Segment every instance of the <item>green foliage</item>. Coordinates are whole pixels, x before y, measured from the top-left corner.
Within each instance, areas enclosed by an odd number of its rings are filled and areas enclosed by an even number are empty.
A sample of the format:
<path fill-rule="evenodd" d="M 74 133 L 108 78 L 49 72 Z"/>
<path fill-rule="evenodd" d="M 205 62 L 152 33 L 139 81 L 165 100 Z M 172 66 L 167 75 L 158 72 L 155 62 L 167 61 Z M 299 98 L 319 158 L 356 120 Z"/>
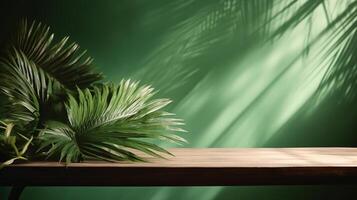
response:
<path fill-rule="evenodd" d="M 84 88 L 89 86 L 94 82 L 102 79 L 102 75 L 94 71 L 92 65 L 93 58 L 86 56 L 86 51 L 80 52 L 79 49 L 79 45 L 75 43 L 68 44 L 69 37 L 62 38 L 58 43 L 52 44 L 53 42 L 54 34 L 50 34 L 48 27 L 34 21 L 30 26 L 25 19 L 20 24 L 18 33 L 13 40 L 13 44 L 15 48 L 21 50 L 27 57 L 41 68 L 51 77 L 59 81 L 63 86 L 74 90 L 77 87 Z"/>
<path fill-rule="evenodd" d="M 29 138 L 30 139 L 26 138 L 25 137 L 26 141 L 22 146 L 20 151 L 16 143 L 17 141 L 17 137 L 12 135 L 11 134 L 13 130 L 14 124 L 12 123 L 6 123 L 2 121 L 0 121 L 1 125 L 0 128 L 4 130 L 3 134 L 0 135 L 0 145 L 1 155 L 4 157 L 2 158 L 9 159 L 4 162 L 0 164 L 0 169 L 6 166 L 11 164 L 16 160 L 27 160 L 24 156 L 33 139 L 33 137 Z M 2 155 L 5 151 L 8 154 Z"/>
<path fill-rule="evenodd" d="M 34 121 L 38 121 L 40 116 L 40 104 L 47 102 L 54 91 L 58 90 L 60 86 L 56 80 L 50 77 L 40 68 L 33 62 L 28 59 L 24 53 L 20 50 L 13 48 L 7 55 L 7 56 L 0 61 L 1 69 L 5 72 L 0 75 L 1 81 L 1 91 L 8 97 L 9 103 L 7 113 L 9 118 L 15 121 L 20 121 L 23 123 L 28 123 Z"/>
<path fill-rule="evenodd" d="M 159 110 L 171 102 L 167 99 L 161 99 L 149 100 L 153 95 L 153 89 L 147 86 L 138 87 L 138 83 L 133 83 L 128 80 L 122 82 L 118 85 L 106 85 L 96 86 L 91 89 L 78 90 L 78 97 L 70 96 L 66 106 L 69 124 L 65 124 L 57 122 L 49 122 L 40 137 L 43 140 L 42 147 L 52 146 L 48 152 L 50 156 L 54 154 L 60 155 L 60 159 L 66 158 L 66 162 L 79 161 L 84 158 L 105 160 L 109 161 L 122 160 L 131 160 L 135 161 L 143 159 L 128 151 L 131 149 L 135 149 L 151 155 L 161 157 L 157 152 L 168 153 L 167 151 L 152 143 L 141 140 L 139 139 L 166 139 L 173 142 L 184 142 L 183 138 L 177 137 L 169 133 L 171 131 L 184 131 L 174 126 L 182 125 L 181 120 L 164 117 L 170 114 Z"/>
<path fill-rule="evenodd" d="M 161 157 L 160 153 L 171 154 L 154 143 L 158 140 L 165 140 L 178 143 L 184 143 L 184 139 L 173 133 L 185 131 L 177 126 L 184 125 L 180 119 L 170 118 L 171 114 L 161 110 L 172 101 L 165 99 L 153 99 L 154 89 L 149 86 L 139 86 L 139 83 L 128 80 L 122 80 L 119 85 L 108 83 L 96 83 L 102 78 L 101 74 L 94 71 L 92 65 L 92 59 L 85 56 L 85 52 L 78 53 L 79 47 L 76 43 L 67 44 L 68 36 L 51 46 L 54 36 L 49 31 L 49 27 L 33 22 L 30 26 L 25 19 L 20 24 L 19 31 L 0 60 L 0 91 L 7 98 L 3 106 L 5 111 L 3 126 L 4 132 L 0 134 L 0 143 L 3 166 L 9 164 L 19 159 L 32 159 L 36 158 L 55 159 L 61 161 L 65 159 L 66 163 L 77 162 L 87 159 L 114 161 L 128 160 L 133 161 L 144 161 L 145 159 L 137 155 L 137 151 L 143 152 L 152 156 Z M 21 150 L 20 151 L 17 145 L 18 140 Z"/>

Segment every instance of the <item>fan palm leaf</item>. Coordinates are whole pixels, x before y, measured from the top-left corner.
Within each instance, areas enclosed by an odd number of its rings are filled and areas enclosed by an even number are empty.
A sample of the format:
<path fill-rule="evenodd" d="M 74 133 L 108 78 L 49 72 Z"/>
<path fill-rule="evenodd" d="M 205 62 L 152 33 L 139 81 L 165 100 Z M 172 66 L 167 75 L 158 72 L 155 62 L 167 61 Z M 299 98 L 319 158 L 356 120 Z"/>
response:
<path fill-rule="evenodd" d="M 83 88 L 87 87 L 94 82 L 102 79 L 102 74 L 94 71 L 92 65 L 93 58 L 86 56 L 86 51 L 80 52 L 80 48 L 79 45 L 73 42 L 68 44 L 69 37 L 65 37 L 53 45 L 54 34 L 50 32 L 50 27 L 34 21 L 30 24 L 26 20 L 22 20 L 17 33 L 13 40 L 13 45 L 18 49 L 24 52 L 25 55 L 39 67 L 43 69 L 48 75 L 70 89 L 74 89 L 77 87 Z"/>
<path fill-rule="evenodd" d="M 8 101 L 6 106 L 7 108 L 7 118 L 20 122 L 24 125 L 31 122 L 37 122 L 40 117 L 40 104 L 47 102 L 52 94 L 52 92 L 58 90 L 61 86 L 56 80 L 49 78 L 45 72 L 40 68 L 39 68 L 31 61 L 27 57 L 23 52 L 13 48 L 8 54 L 9 56 L 1 59 L 0 64 L 2 73 L 0 75 L 0 88 L 3 94 L 7 95 Z"/>
<path fill-rule="evenodd" d="M 167 99 L 160 99 L 150 100 L 154 94 L 153 88 L 146 86 L 138 87 L 138 82 L 126 81 L 122 81 L 118 86 L 105 84 L 100 86 L 96 86 L 91 89 L 78 90 L 78 98 L 70 95 L 66 106 L 69 124 L 65 124 L 56 122 L 49 122 L 41 135 L 42 142 L 41 148 L 47 148 L 49 157 L 58 155 L 61 159 L 65 158 L 67 162 L 79 161 L 85 158 L 111 161 L 122 160 L 142 161 L 143 159 L 131 151 L 134 149 L 155 156 L 161 157 L 160 153 L 165 153 L 170 154 L 166 150 L 151 142 L 150 139 L 161 139 L 181 143 L 186 141 L 184 139 L 172 133 L 174 131 L 185 131 L 177 126 L 184 124 L 180 120 L 168 117 L 170 114 L 160 110 L 171 102 Z"/>
<path fill-rule="evenodd" d="M 62 102 L 67 92 L 75 91 L 75 87 L 87 87 L 94 82 L 101 79 L 102 75 L 94 71 L 92 65 L 92 58 L 85 56 L 85 52 L 79 53 L 79 46 L 75 43 L 68 44 L 68 37 L 63 38 L 60 42 L 53 44 L 54 35 L 49 32 L 50 28 L 34 21 L 30 25 L 26 20 L 22 20 L 18 30 L 9 46 L 9 48 L 3 56 L 0 63 L 2 72 L 0 84 L 2 91 L 7 97 L 6 105 L 8 116 L 4 116 L 10 119 L 23 120 L 22 124 L 27 124 L 33 121 L 31 129 L 35 129 L 41 120 L 40 126 L 43 122 L 40 118 L 45 120 L 48 115 L 58 115 L 58 113 L 64 113 L 62 107 L 64 107 Z M 60 111 L 52 111 L 57 108 Z"/>

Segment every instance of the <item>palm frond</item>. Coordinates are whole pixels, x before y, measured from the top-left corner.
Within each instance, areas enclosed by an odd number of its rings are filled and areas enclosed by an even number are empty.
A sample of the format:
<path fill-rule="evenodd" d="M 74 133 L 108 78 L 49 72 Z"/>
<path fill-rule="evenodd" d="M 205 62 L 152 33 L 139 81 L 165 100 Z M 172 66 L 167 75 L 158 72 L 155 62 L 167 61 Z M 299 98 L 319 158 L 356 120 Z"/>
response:
<path fill-rule="evenodd" d="M 94 82 L 101 79 L 102 75 L 94 71 L 92 65 L 92 58 L 85 56 L 85 51 L 80 54 L 78 45 L 74 43 L 68 44 L 68 37 L 64 38 L 59 43 L 53 44 L 54 35 L 49 32 L 50 28 L 34 21 L 30 25 L 26 20 L 22 20 L 17 33 L 9 45 L 9 49 L 3 54 L 0 62 L 2 74 L 1 73 L 0 87 L 2 92 L 6 97 L 5 113 L 8 115 L 3 116 L 9 119 L 15 119 L 23 125 L 28 125 L 31 121 L 32 125 L 26 128 L 35 129 L 39 124 L 40 118 L 45 119 L 50 115 L 57 115 L 62 116 L 64 112 L 63 97 L 65 97 L 67 92 L 75 91 L 76 87 L 87 87 Z M 21 127 L 18 122 L 16 127 Z"/>
<path fill-rule="evenodd" d="M 40 116 L 40 106 L 41 102 L 46 102 L 52 94 L 52 92 L 57 90 L 61 87 L 59 83 L 52 79 L 48 78 L 46 74 L 42 69 L 37 67 L 32 61 L 28 60 L 27 56 L 21 51 L 13 49 L 8 54 L 9 56 L 1 59 L 0 62 L 1 71 L 0 78 L 0 88 L 2 92 L 7 98 L 6 113 L 8 114 L 7 118 L 26 124 L 31 122 L 38 121 Z"/>
<path fill-rule="evenodd" d="M 175 132 L 185 131 L 177 126 L 184 124 L 181 120 L 168 117 L 170 114 L 160 110 L 171 102 L 169 99 L 150 99 L 154 95 L 153 88 L 146 86 L 139 87 L 137 82 L 126 81 L 122 81 L 118 86 L 105 84 L 100 86 L 95 86 L 92 90 L 88 89 L 78 89 L 78 98 L 70 95 L 66 106 L 69 124 L 65 124 L 56 122 L 49 122 L 41 134 L 42 144 L 42 148 L 49 148 L 48 156 L 58 156 L 62 159 L 65 158 L 67 162 L 79 161 L 84 158 L 112 161 L 123 160 L 142 161 L 142 158 L 131 151 L 134 149 L 155 156 L 162 156 L 158 153 L 164 153 L 169 154 L 169 152 L 150 141 L 152 139 L 166 140 L 181 143 L 186 141 L 182 138 L 172 133 Z"/>
<path fill-rule="evenodd" d="M 77 87 L 83 88 L 87 87 L 94 82 L 102 79 L 102 74 L 94 71 L 92 64 L 93 59 L 86 55 L 86 51 L 80 52 L 78 43 L 68 43 L 69 37 L 65 37 L 55 44 L 53 42 L 54 34 L 50 32 L 50 27 L 34 21 L 30 24 L 26 20 L 22 20 L 17 33 L 13 41 L 14 47 L 22 51 L 26 56 L 51 77 L 55 79 L 65 86 L 70 89 L 74 89 Z"/>

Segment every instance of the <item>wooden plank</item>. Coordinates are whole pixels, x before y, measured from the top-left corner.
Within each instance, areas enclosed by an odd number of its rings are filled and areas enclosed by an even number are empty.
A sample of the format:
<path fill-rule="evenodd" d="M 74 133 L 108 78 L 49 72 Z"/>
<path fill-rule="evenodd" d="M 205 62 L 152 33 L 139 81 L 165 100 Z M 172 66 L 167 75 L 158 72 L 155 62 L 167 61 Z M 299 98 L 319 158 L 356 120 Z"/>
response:
<path fill-rule="evenodd" d="M 211 148 L 201 149 L 179 148 L 169 150 L 176 156 L 165 159 L 147 158 L 151 161 L 147 163 L 119 163 L 97 162 L 72 163 L 66 166 L 62 163 L 54 162 L 32 162 L 13 165 L 0 170 L 0 185 L 7 185 L 66 186 L 200 186 L 249 185 L 262 185 L 331 184 L 357 184 L 357 148 Z"/>

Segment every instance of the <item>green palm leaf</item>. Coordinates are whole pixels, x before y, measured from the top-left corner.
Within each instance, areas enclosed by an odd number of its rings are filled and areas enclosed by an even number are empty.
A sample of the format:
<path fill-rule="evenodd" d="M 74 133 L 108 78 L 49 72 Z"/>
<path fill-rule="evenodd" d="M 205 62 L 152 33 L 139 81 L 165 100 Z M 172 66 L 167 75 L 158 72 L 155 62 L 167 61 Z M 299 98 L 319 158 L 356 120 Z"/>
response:
<path fill-rule="evenodd" d="M 185 131 L 177 126 L 184 124 L 181 120 L 168 117 L 170 114 L 160 110 L 171 102 L 167 99 L 150 99 L 154 95 L 152 87 L 144 86 L 139 87 L 137 82 L 132 82 L 128 80 L 121 82 L 118 86 L 106 84 L 89 89 L 82 90 L 78 89 L 78 98 L 70 95 L 66 106 L 69 124 L 65 124 L 56 122 L 49 122 L 41 135 L 42 143 L 42 148 L 49 148 L 48 156 L 58 156 L 62 159 L 65 158 L 66 162 L 79 161 L 85 158 L 113 161 L 122 160 L 142 161 L 144 159 L 133 153 L 133 149 L 155 156 L 161 157 L 160 152 L 170 154 L 166 150 L 151 142 L 150 139 L 168 140 L 168 141 L 181 143 L 186 141 L 171 132 Z"/>
<path fill-rule="evenodd" d="M 67 163 L 87 159 L 95 159 L 111 161 L 125 160 L 142 161 L 145 160 L 134 152 L 140 151 L 153 156 L 162 157 L 161 153 L 171 154 L 153 142 L 153 140 L 167 140 L 172 142 L 183 143 L 184 139 L 174 134 L 174 132 L 185 131 L 177 126 L 184 124 L 181 120 L 170 118 L 171 114 L 160 110 L 171 102 L 167 99 L 151 99 L 154 94 L 153 88 L 146 86 L 139 87 L 137 82 L 123 81 L 118 85 L 100 84 L 92 87 L 93 83 L 101 79 L 101 74 L 93 71 L 90 57 L 83 58 L 85 53 L 78 53 L 79 46 L 74 43 L 67 45 L 67 37 L 52 46 L 53 34 L 48 33 L 50 28 L 34 21 L 30 26 L 25 19 L 21 24 L 19 31 L 6 53 L 0 59 L 0 89 L 6 98 L 5 117 L 9 124 L 16 124 L 13 135 L 1 137 L 0 146 L 5 148 L 12 147 L 4 152 L 10 160 L 4 163 L 10 164 L 17 159 L 21 159 L 31 144 L 31 156 L 41 156 L 44 152 L 49 158 L 65 159 Z M 21 142 L 22 150 L 18 151 L 15 144 L 16 138 Z M 31 142 L 34 137 L 35 143 Z"/>
<path fill-rule="evenodd" d="M 8 100 L 6 107 L 7 118 L 15 121 L 20 122 L 24 125 L 31 122 L 38 122 L 40 115 L 40 104 L 48 101 L 53 91 L 58 90 L 61 86 L 57 81 L 50 78 L 47 75 L 42 69 L 37 67 L 33 62 L 29 60 L 23 52 L 19 51 L 14 48 L 8 53 L 8 57 L 2 58 L 0 61 L 1 72 L 0 77 L 0 88 L 2 93 L 6 95 Z"/>
<path fill-rule="evenodd" d="M 50 27 L 34 21 L 30 24 L 28 24 L 27 20 L 22 20 L 20 24 L 19 29 L 13 41 L 13 45 L 18 49 L 24 52 L 26 56 L 51 77 L 70 89 L 74 89 L 77 87 L 83 88 L 87 87 L 94 82 L 102 79 L 102 74 L 94 71 L 92 65 L 93 58 L 86 56 L 86 51 L 80 52 L 79 44 L 73 43 L 68 44 L 69 37 L 65 37 L 53 45 L 54 34 L 50 32 Z"/>
<path fill-rule="evenodd" d="M 85 57 L 85 52 L 79 53 L 79 47 L 76 43 L 67 44 L 68 36 L 56 44 L 52 44 L 54 35 L 49 32 L 49 27 L 35 22 L 29 25 L 25 19 L 20 24 L 18 31 L 13 40 L 9 45 L 10 49 L 3 55 L 0 62 L 1 72 L 0 89 L 7 96 L 5 108 L 6 118 L 17 121 L 18 128 L 20 120 L 22 125 L 28 125 L 31 121 L 32 125 L 26 128 L 34 129 L 39 125 L 41 126 L 44 120 L 49 117 L 57 116 L 61 117 L 64 113 L 63 106 L 63 97 L 65 97 L 67 92 L 75 91 L 76 87 L 87 87 L 94 82 L 102 78 L 101 74 L 93 71 L 90 57 Z"/>

